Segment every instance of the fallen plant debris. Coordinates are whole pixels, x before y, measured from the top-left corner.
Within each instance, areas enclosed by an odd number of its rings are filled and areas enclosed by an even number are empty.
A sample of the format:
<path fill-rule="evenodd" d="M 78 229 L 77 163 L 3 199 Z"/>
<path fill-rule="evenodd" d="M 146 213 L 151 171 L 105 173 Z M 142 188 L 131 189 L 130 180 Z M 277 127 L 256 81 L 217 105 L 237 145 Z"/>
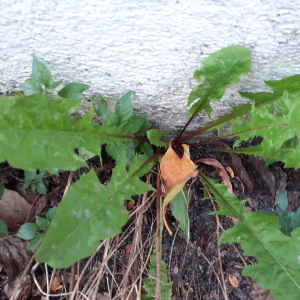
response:
<path fill-rule="evenodd" d="M 0 98 L 0 129 L 2 141 L 0 159 L 7 168 L 22 170 L 24 177 L 3 175 L 0 184 L 0 230 L 9 241 L 15 233 L 32 243 L 28 249 L 38 248 L 33 257 L 38 262 L 31 272 L 35 285 L 37 268 L 43 262 L 47 281 L 47 292 L 39 291 L 50 298 L 57 269 L 72 267 L 72 281 L 68 282 L 56 281 L 55 293 L 61 296 L 99 298 L 107 294 L 111 298 L 129 298 L 141 294 L 142 281 L 147 294 L 141 299 L 172 299 L 172 284 L 176 285 L 181 296 L 198 298 L 197 293 L 203 293 L 205 299 L 218 298 L 228 299 L 227 291 L 241 297 L 247 295 L 239 288 L 247 282 L 248 276 L 265 289 L 269 290 L 274 299 L 300 299 L 299 253 L 300 223 L 294 222 L 298 217 L 297 212 L 287 212 L 288 198 L 280 198 L 286 188 L 287 174 L 282 168 L 299 168 L 299 122 L 300 74 L 278 81 L 265 81 L 274 93 L 239 93 L 253 103 L 235 107 L 232 112 L 185 136 L 186 129 L 198 113 L 205 112 L 210 116 L 213 110 L 211 100 L 220 101 L 227 87 L 239 82 L 239 78 L 251 70 L 251 53 L 245 46 L 230 46 L 214 53 L 202 61 L 202 68 L 194 73 L 194 78 L 200 83 L 191 91 L 188 102 L 187 124 L 175 139 L 170 140 L 164 136 L 165 132 L 149 128 L 147 115 L 133 116 L 132 92 L 127 92 L 117 101 L 114 111 L 109 110 L 107 101 L 101 96 L 93 96 L 90 111 L 82 117 L 72 113 L 80 107 L 82 94 L 89 86 L 78 83 L 70 83 L 56 93 L 61 81 L 52 81 L 51 71 L 34 56 L 31 76 L 20 87 L 26 96 Z M 140 261 L 140 275 L 129 267 L 116 269 L 119 262 L 118 249 L 136 228 L 119 241 L 119 235 L 130 227 L 130 217 L 145 209 L 146 204 L 132 206 L 129 214 L 125 203 L 151 192 L 150 200 L 156 198 L 156 233 L 152 228 L 154 221 L 152 216 L 146 238 L 130 242 L 140 251 L 129 252 L 133 262 Z M 231 254 L 213 243 L 215 229 L 208 229 L 197 237 L 190 227 L 196 228 L 202 220 L 209 220 L 208 212 L 232 218 L 233 228 L 227 218 L 217 219 L 218 231 L 221 221 L 227 225 L 219 243 L 240 244 L 248 262 L 243 269 L 243 278 L 239 271 L 229 274 L 230 290 L 226 285 L 221 259 Z M 184 282 L 182 270 L 173 268 L 172 279 L 168 277 L 166 266 L 162 260 L 166 253 L 184 265 L 189 259 L 193 273 L 201 274 L 201 280 L 189 277 L 190 282 Z M 175 248 L 176 231 L 172 243 L 164 244 L 170 238 L 161 231 L 162 219 L 171 235 L 175 216 L 188 241 L 184 248 Z M 16 182 L 23 182 L 23 187 L 39 192 L 30 205 L 24 198 L 14 195 L 12 201 L 8 201 L 7 193 L 11 194 Z M 204 186 L 221 208 L 215 212 L 203 201 L 191 200 L 192 189 L 197 185 L 199 199 L 205 198 L 201 190 Z M 13 291 L 12 296 L 30 297 L 32 281 L 24 272 L 19 291 Z M 273 201 L 267 211 L 261 202 L 256 205 L 239 200 L 234 194 L 248 196 L 256 201 L 256 196 Z M 216 136 L 191 143 L 187 141 L 205 132 L 224 129 L 229 124 L 232 128 Z M 95 277 L 85 278 L 84 271 L 97 254 L 102 262 L 94 272 Z M 245 157 L 240 155 L 255 155 L 247 161 L 267 186 L 266 190 L 256 185 L 257 179 L 245 167 Z M 218 153 L 231 158 L 231 163 L 222 164 L 221 158 L 201 156 L 206 151 Z M 220 260 L 217 268 L 190 240 L 201 244 L 214 260 Z M 197 161 L 205 164 L 201 172 L 189 157 L 192 150 L 201 154 Z M 160 166 L 155 167 L 156 181 L 145 183 L 143 178 L 161 160 Z M 215 182 L 211 171 L 204 171 L 212 167 L 217 168 L 225 186 Z M 190 206 L 206 208 L 190 217 Z M 197 265 L 199 256 L 205 258 L 206 269 Z M 264 164 L 281 162 L 275 171 Z M 260 141 L 254 146 L 247 141 L 260 136 Z M 88 263 L 82 268 L 78 262 L 90 256 Z M 3 207 L 12 205 L 13 204 L 9 218 Z M 223 140 L 236 139 L 230 148 Z M 112 274 L 108 265 L 110 259 L 114 256 Z M 148 278 L 142 278 L 145 273 L 150 258 Z M 201 283 L 205 277 L 209 278 L 205 284 L 210 284 L 208 288 Z M 154 235 L 157 242 L 151 255 Z M 53 268 L 50 280 L 47 265 Z M 214 287 L 211 283 L 212 276 L 216 277 Z M 107 286 L 105 290 L 99 289 L 104 282 Z M 173 217 L 167 207 L 170 201 Z M 223 166 L 229 167 L 230 178 Z M 92 119 L 95 111 L 98 120 Z M 118 274 L 122 269 L 126 274 Z M 238 193 L 241 184 L 242 192 Z"/>

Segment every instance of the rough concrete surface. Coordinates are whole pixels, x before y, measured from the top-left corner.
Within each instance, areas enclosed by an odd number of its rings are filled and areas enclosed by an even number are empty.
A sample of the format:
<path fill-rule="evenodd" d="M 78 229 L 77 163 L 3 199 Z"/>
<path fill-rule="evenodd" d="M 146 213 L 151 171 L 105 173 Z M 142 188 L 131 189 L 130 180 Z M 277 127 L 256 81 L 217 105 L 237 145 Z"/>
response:
<path fill-rule="evenodd" d="M 30 76 L 32 56 L 34 54 L 46 64 L 52 72 L 54 81 L 62 79 L 65 84 L 72 81 L 85 83 L 91 86 L 90 90 L 85 92 L 83 110 L 87 109 L 90 96 L 96 93 L 103 95 L 113 106 L 118 97 L 130 89 L 134 95 L 134 106 L 137 114 L 146 111 L 153 126 L 168 130 L 170 135 L 182 126 L 186 110 L 186 103 L 190 90 L 197 84 L 192 76 L 205 57 L 223 47 L 236 44 L 247 46 L 252 51 L 253 64 L 251 73 L 242 79 L 241 83 L 227 90 L 221 103 L 214 104 L 215 116 L 230 111 L 228 103 L 241 104 L 248 101 L 239 96 L 238 91 L 256 91 L 267 90 L 264 86 L 263 80 L 273 80 L 300 73 L 299 51 L 300 47 L 300 1 L 294 0 L 231 0 L 227 1 L 217 0 L 172 0 L 152 1 L 130 0 L 99 1 L 95 0 L 49 0 L 45 1 L 29 0 L 1 0 L 0 5 L 0 93 L 6 93 L 18 90 L 18 85 Z M 204 114 L 197 118 L 194 127 L 209 121 Z"/>

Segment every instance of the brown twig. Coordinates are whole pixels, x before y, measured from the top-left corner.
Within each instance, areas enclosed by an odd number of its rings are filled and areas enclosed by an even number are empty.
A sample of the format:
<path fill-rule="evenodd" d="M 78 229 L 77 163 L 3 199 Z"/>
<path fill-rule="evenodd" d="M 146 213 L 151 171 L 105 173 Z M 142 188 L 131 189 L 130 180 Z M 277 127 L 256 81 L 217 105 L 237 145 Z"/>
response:
<path fill-rule="evenodd" d="M 107 164 L 102 167 L 100 167 L 96 169 L 95 170 L 96 174 L 98 175 L 102 172 L 108 169 L 111 169 L 115 167 L 117 165 L 112 163 L 111 164 Z"/>
<path fill-rule="evenodd" d="M 29 220 L 30 215 L 32 208 L 37 200 L 39 198 L 41 194 L 38 194 L 35 198 L 33 202 L 27 215 L 26 222 L 26 224 Z"/>
<path fill-rule="evenodd" d="M 69 292 L 72 292 L 74 290 L 75 282 L 75 271 L 76 263 L 74 263 L 71 267 L 70 282 L 69 288 Z M 71 299 L 71 296 L 68 297 Z"/>
<path fill-rule="evenodd" d="M 112 294 L 113 288 L 113 282 L 116 266 L 116 261 L 118 253 L 119 241 L 119 233 L 116 238 L 116 247 L 114 259 L 113 271 L 112 273 L 113 275 L 111 281 L 111 285 L 110 294 Z"/>
<path fill-rule="evenodd" d="M 56 297 L 60 297 L 69 295 L 74 293 L 75 292 L 69 293 L 52 294 L 45 293 L 42 289 L 39 283 L 36 278 L 35 273 L 36 270 L 39 265 L 39 263 L 36 263 L 32 269 L 31 271 L 34 281 L 40 292 L 42 294 L 45 296 Z M 89 300 L 82 292 L 78 291 L 75 293 L 78 293 L 82 295 L 85 299 Z"/>

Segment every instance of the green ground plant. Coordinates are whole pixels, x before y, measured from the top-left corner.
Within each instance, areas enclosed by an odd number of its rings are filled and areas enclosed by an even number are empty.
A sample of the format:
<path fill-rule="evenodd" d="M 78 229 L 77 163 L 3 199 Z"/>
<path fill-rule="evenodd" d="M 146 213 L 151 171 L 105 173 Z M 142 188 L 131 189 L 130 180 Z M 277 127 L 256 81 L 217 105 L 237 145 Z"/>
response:
<path fill-rule="evenodd" d="M 101 146 L 105 144 L 108 153 L 116 160 L 117 164 L 107 185 L 102 185 L 93 169 L 80 177 L 63 198 L 35 256 L 36 261 L 46 263 L 55 268 L 68 267 L 80 259 L 91 255 L 99 245 L 101 240 L 113 237 L 120 232 L 130 217 L 124 206 L 124 201 L 148 191 L 155 191 L 153 187 L 143 182 L 140 177 L 149 172 L 169 143 L 164 131 L 148 128 L 147 115 L 133 116 L 132 94 L 128 92 L 118 100 L 114 112 L 108 109 L 108 103 L 101 97 L 92 97 L 93 103 L 88 113 L 77 121 L 69 116 L 81 105 L 82 92 L 89 86 L 75 83 L 67 85 L 54 96 L 54 93 L 60 82 L 52 82 L 52 76 L 47 67 L 34 56 L 31 78 L 26 80 L 20 87 L 26 96 L 22 97 L 0 97 L 0 135 L 2 146 L 0 150 L 0 161 L 7 161 L 11 166 L 33 172 L 37 170 L 46 170 L 50 173 L 60 170 L 74 171 L 81 167 L 88 167 L 86 160 L 95 155 L 101 157 Z M 234 107 L 231 113 L 218 119 L 188 135 L 184 135 L 186 129 L 197 114 L 205 111 L 209 117 L 213 110 L 210 101 L 220 101 L 227 87 L 239 83 L 239 77 L 248 73 L 251 68 L 251 53 L 245 46 L 230 46 L 214 53 L 202 62 L 202 68 L 194 73 L 194 79 L 200 83 L 191 91 L 188 101 L 187 123 L 176 139 L 172 141 L 173 148 L 180 151 L 182 144 L 203 133 L 215 130 L 219 133 L 221 129 L 230 126 L 227 132 L 188 145 L 193 147 L 227 153 L 241 153 L 264 157 L 269 161 L 281 161 L 289 168 L 300 168 L 300 148 L 299 144 L 300 126 L 300 75 L 291 76 L 280 81 L 266 81 L 266 86 L 272 89 L 273 93 L 239 93 L 253 103 Z M 255 256 L 259 264 L 244 267 L 243 275 L 250 276 L 262 287 L 270 290 L 275 299 L 300 299 L 300 230 L 299 225 L 284 231 L 283 217 L 265 211 L 247 212 L 242 209 L 244 202 L 227 192 L 227 187 L 216 183 L 199 172 L 199 176 L 213 194 L 222 210 L 214 212 L 239 219 L 234 227 L 224 232 L 219 242 L 240 243 L 244 251 L 244 255 Z M 180 220 L 184 233 L 189 234 L 189 221 L 179 214 L 176 205 L 188 207 L 189 198 L 183 190 L 172 206 L 173 214 Z M 228 150 L 214 147 L 215 141 L 237 137 L 233 149 Z M 239 143 L 258 136 L 262 138 L 262 142 L 256 146 L 241 148 Z M 31 223 L 34 228 L 29 239 L 33 239 L 37 231 L 43 228 L 36 224 Z M 93 122 L 94 111 L 101 119 L 101 124 Z M 281 205 L 281 213 L 285 210 Z"/>

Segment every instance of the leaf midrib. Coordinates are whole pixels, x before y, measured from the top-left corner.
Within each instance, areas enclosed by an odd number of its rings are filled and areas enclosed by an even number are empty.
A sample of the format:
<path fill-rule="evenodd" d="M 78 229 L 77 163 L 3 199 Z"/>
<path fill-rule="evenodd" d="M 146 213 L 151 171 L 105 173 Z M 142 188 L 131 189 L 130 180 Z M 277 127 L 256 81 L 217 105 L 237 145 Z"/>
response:
<path fill-rule="evenodd" d="M 17 132 L 29 134 L 35 133 L 39 133 L 51 135 L 57 134 L 73 136 L 84 136 L 99 137 L 103 136 L 104 137 L 110 137 L 114 138 L 138 140 L 141 141 L 148 142 L 147 138 L 131 135 L 132 136 L 126 135 L 118 135 L 103 133 L 97 133 L 77 132 L 67 131 L 55 130 L 51 130 L 31 129 L 0 129 L 0 132 Z"/>
<path fill-rule="evenodd" d="M 294 279 L 292 276 L 279 260 L 278 260 L 276 256 L 256 233 L 252 228 L 245 220 L 242 215 L 241 215 L 235 210 L 233 208 L 226 200 L 218 191 L 219 190 L 215 189 L 213 185 L 211 185 L 209 181 L 199 172 L 200 175 L 206 182 L 214 192 L 215 193 L 221 198 L 226 205 L 237 217 L 252 233 L 257 239 L 265 248 L 272 256 L 274 259 L 281 267 L 285 272 L 288 275 L 298 288 L 300 291 L 300 287 L 298 284 Z"/>
<path fill-rule="evenodd" d="M 115 196 L 119 190 L 119 189 L 123 187 L 127 181 L 131 180 L 133 178 L 127 177 L 118 189 L 116 189 L 114 193 L 108 195 L 107 198 L 105 198 L 99 207 L 87 218 L 81 223 L 77 226 L 76 227 L 69 235 L 56 245 L 58 246 L 58 247 L 66 241 L 68 241 L 71 236 L 80 228 L 85 225 L 86 222 L 90 222 L 88 221 L 101 209 L 102 209 L 105 203 L 105 201 L 109 201 L 108 199 Z M 91 228 L 90 227 L 90 232 L 92 232 Z"/>

